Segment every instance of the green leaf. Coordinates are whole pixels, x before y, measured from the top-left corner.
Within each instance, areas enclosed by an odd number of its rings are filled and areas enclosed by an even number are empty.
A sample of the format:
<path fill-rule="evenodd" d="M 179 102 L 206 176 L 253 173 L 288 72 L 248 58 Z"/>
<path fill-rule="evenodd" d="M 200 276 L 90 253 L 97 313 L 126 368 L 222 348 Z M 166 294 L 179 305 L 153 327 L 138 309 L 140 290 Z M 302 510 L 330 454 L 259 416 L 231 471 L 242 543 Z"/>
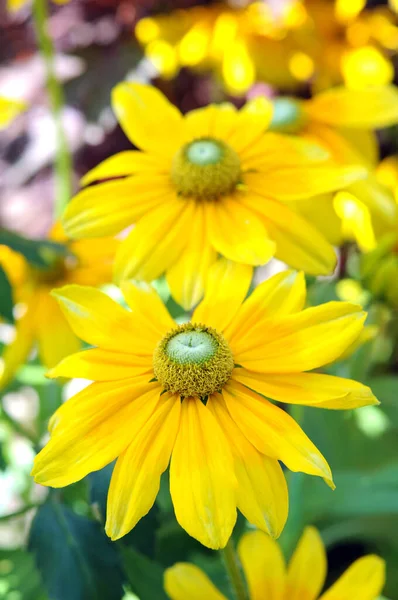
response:
<path fill-rule="evenodd" d="M 123 595 L 122 585 L 123 577 L 119 556 L 115 546 L 105 535 L 99 523 L 75 514 L 71 509 L 54 501 L 49 501 L 39 509 L 33 521 L 29 538 L 29 550 L 34 553 L 37 565 L 51 600 L 119 600 Z"/>
<path fill-rule="evenodd" d="M 162 566 L 158 563 L 150 559 L 134 549 L 130 547 L 122 547 L 121 552 L 124 569 L 133 592 L 142 600 L 167 600 L 168 598 L 163 588 L 163 575 L 164 571 Z"/>
<path fill-rule="evenodd" d="M 35 566 L 33 557 L 26 552 L 21 550 L 0 550 L 0 598 L 5 599 L 12 598 L 24 600 L 48 600 L 48 597 L 44 590 L 40 576 Z"/>
<path fill-rule="evenodd" d="M 0 264 L 0 316 L 4 318 L 8 321 L 12 323 L 14 322 L 13 309 L 13 298 L 12 287 L 9 280 L 7 274 Z"/>
<path fill-rule="evenodd" d="M 45 240 L 34 240 L 25 238 L 13 232 L 8 231 L 4 229 L 0 229 L 0 245 L 5 245 L 24 256 L 29 263 L 39 268 L 44 268 L 54 262 L 55 258 L 64 257 L 67 253 L 67 249 L 65 245 Z"/>

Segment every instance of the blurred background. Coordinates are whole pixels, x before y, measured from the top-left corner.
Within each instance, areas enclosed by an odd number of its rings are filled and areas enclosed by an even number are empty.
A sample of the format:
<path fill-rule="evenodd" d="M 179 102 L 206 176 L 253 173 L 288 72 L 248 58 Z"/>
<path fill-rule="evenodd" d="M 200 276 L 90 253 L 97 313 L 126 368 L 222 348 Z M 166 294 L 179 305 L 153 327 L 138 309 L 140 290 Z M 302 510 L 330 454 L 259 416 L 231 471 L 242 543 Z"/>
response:
<path fill-rule="evenodd" d="M 48 4 L 48 29 L 55 46 L 55 74 L 63 86 L 65 102 L 59 116 L 72 160 L 72 189 L 77 191 L 80 177 L 108 156 L 131 147 L 109 106 L 112 86 L 124 79 L 153 82 L 184 112 L 211 102 L 229 101 L 240 107 L 247 98 L 289 96 L 304 100 L 337 84 L 356 90 L 397 83 L 398 39 L 397 2 L 354 0 L 279 0 L 212 2 L 185 0 L 73 0 Z M 34 484 L 29 475 L 34 455 L 46 440 L 47 421 L 52 412 L 84 383 L 75 380 L 63 386 L 46 379 L 35 349 L 2 393 L 0 413 L 0 597 L 9 600 L 110 600 L 122 598 L 162 599 L 162 569 L 179 560 L 190 560 L 204 568 L 221 587 L 226 586 L 218 558 L 187 535 L 176 523 L 165 480 L 155 507 L 119 545 L 110 543 L 102 530 L 111 466 L 68 488 L 51 491 Z M 334 493 L 314 478 L 292 474 L 290 480 L 291 506 L 288 525 L 280 541 L 288 556 L 305 524 L 318 526 L 328 549 L 330 582 L 357 557 L 373 551 L 388 561 L 386 597 L 398 600 L 398 248 L 394 235 L 362 257 L 360 240 L 348 236 L 339 246 L 339 268 L 331 278 L 308 278 L 309 300 L 312 305 L 339 298 L 359 302 L 369 311 L 369 340 L 326 371 L 370 384 L 382 407 L 366 407 L 350 413 L 307 409 L 302 416 L 303 428 L 327 458 L 333 470 L 337 487 Z M 20 248 L 26 240 L 45 240 L 54 221 L 54 165 L 59 133 L 47 95 L 45 60 L 39 50 L 31 3 L 20 0 L 0 0 L 0 97 L 15 103 L 0 132 L 0 245 L 11 232 Z M 398 197 L 398 128 L 395 124 L 376 133 L 380 156 L 374 172 L 394 203 Z M 21 308 L 4 286 L 1 301 L 0 341 L 3 348 L 14 338 L 13 320 Z M 158 286 L 174 317 L 183 315 L 161 280 Z M 276 261 L 256 272 L 257 281 L 284 267 Z M 234 534 L 238 538 L 248 525 L 241 519 Z M 25 256 L 34 251 L 25 245 Z"/>

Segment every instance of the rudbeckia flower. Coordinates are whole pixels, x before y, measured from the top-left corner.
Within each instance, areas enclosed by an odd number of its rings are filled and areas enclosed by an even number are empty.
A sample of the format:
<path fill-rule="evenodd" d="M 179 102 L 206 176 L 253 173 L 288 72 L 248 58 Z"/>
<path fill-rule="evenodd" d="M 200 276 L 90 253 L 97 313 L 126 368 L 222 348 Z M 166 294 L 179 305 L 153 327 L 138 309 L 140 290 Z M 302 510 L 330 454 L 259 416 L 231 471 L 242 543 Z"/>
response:
<path fill-rule="evenodd" d="M 378 403 L 370 389 L 357 382 L 323 374 L 306 372 L 333 361 L 360 335 L 365 315 L 359 306 L 336 301 L 303 310 L 305 291 L 304 274 L 281 273 L 262 283 L 245 302 L 251 278 L 251 268 L 220 260 L 211 271 L 205 297 L 194 311 L 190 323 L 176 324 L 151 286 L 139 287 L 127 280 L 121 286 L 131 311 L 127 311 L 100 291 L 89 287 L 67 286 L 54 292 L 74 332 L 94 347 L 66 358 L 49 373 L 50 377 L 82 377 L 94 382 L 59 408 L 50 421 L 51 440 L 36 457 L 32 473 L 36 482 L 53 487 L 64 487 L 116 460 L 108 495 L 106 532 L 114 541 L 128 533 L 153 505 L 159 489 L 160 477 L 170 463 L 170 490 L 177 520 L 186 531 L 206 546 L 216 549 L 226 546 L 236 520 L 237 507 L 252 524 L 276 537 L 284 526 L 288 509 L 287 487 L 279 460 L 290 469 L 321 477 L 333 488 L 331 471 L 325 459 L 294 420 L 282 409 L 267 399 L 326 408 L 345 409 Z"/>
<path fill-rule="evenodd" d="M 376 600 L 384 587 L 385 581 L 385 561 L 376 555 L 368 555 L 356 560 L 330 588 L 319 596 L 325 583 L 327 571 L 327 558 L 323 542 L 317 530 L 313 527 L 307 527 L 304 532 L 287 567 L 282 552 L 276 542 L 260 531 L 255 531 L 244 534 L 238 545 L 238 552 L 247 582 L 250 600 L 346 600 Z M 172 600 L 226 600 L 225 596 L 221 594 L 202 570 L 190 563 L 178 563 L 165 571 L 164 582 L 166 592 Z"/>
<path fill-rule="evenodd" d="M 80 349 L 80 342 L 69 326 L 55 300 L 49 293 L 55 287 L 71 283 L 98 285 L 110 282 L 112 261 L 118 243 L 111 238 L 97 240 L 66 242 L 67 256 L 56 258 L 48 269 L 35 267 L 28 263 L 22 255 L 5 246 L 0 246 L 0 264 L 7 274 L 12 285 L 14 298 L 17 305 L 19 316 L 16 321 L 14 340 L 5 347 L 0 358 L 0 386 L 4 387 L 11 381 L 17 370 L 25 361 L 37 343 L 41 363 L 49 368 L 55 365 L 67 355 Z M 49 237 L 53 241 L 62 242 L 66 241 L 60 227 L 56 226 Z"/>
<path fill-rule="evenodd" d="M 390 190 L 377 179 L 376 170 L 378 157 L 377 142 L 372 130 L 389 126 L 398 122 L 398 89 L 392 85 L 358 90 L 337 87 L 316 95 L 310 100 L 304 101 L 291 98 L 275 98 L 272 129 L 301 137 L 323 146 L 339 164 L 360 163 L 369 171 L 367 177 L 348 186 L 337 194 L 315 199 L 304 199 L 295 203 L 296 209 L 304 216 L 334 244 L 340 244 L 344 239 L 355 240 L 363 252 L 374 250 L 378 238 L 395 220 L 397 213 L 397 206 Z"/>
<path fill-rule="evenodd" d="M 115 234 L 131 225 L 137 224 L 122 242 L 115 261 L 115 278 L 117 283 L 126 278 L 151 281 L 166 272 L 172 295 L 186 310 L 196 304 L 202 296 L 207 271 L 219 254 L 233 261 L 255 266 L 264 264 L 274 255 L 292 266 L 313 274 L 328 274 L 335 266 L 334 249 L 310 224 L 290 210 L 286 202 L 341 188 L 367 174 L 362 167 L 336 165 L 325 160 L 325 152 L 306 142 L 264 132 L 271 118 L 271 107 L 265 99 L 257 99 L 238 112 L 231 104 L 213 105 L 189 112 L 185 117 L 154 87 L 135 83 L 121 83 L 113 91 L 113 106 L 125 133 L 142 150 L 122 152 L 106 160 L 83 177 L 83 185 L 98 180 L 126 176 L 121 179 L 88 187 L 71 200 L 63 216 L 64 229 L 73 239 Z"/>

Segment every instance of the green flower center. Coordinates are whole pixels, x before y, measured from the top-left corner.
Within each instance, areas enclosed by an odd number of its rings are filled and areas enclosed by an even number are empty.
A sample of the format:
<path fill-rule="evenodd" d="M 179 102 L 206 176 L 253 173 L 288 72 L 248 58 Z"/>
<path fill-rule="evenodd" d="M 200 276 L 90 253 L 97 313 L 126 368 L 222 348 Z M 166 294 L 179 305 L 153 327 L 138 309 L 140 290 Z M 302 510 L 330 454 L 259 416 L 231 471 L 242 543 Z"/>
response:
<path fill-rule="evenodd" d="M 154 371 L 156 378 L 165 390 L 178 394 L 183 397 L 198 397 L 203 398 L 215 392 L 220 391 L 230 377 L 234 366 L 232 351 L 223 336 L 213 329 L 199 324 L 188 323 L 180 326 L 168 333 L 159 343 L 154 353 L 153 359 Z"/>
<path fill-rule="evenodd" d="M 273 115 L 269 130 L 287 133 L 298 133 L 303 128 L 306 119 L 301 106 L 299 102 L 293 98 L 285 97 L 273 99 Z"/>
<path fill-rule="evenodd" d="M 201 200 L 214 200 L 233 191 L 240 180 L 241 174 L 241 166 L 239 156 L 230 146 L 219 140 L 208 138 L 204 138 L 193 141 L 179 150 L 174 157 L 171 172 L 171 178 L 180 196 L 191 197 Z"/>

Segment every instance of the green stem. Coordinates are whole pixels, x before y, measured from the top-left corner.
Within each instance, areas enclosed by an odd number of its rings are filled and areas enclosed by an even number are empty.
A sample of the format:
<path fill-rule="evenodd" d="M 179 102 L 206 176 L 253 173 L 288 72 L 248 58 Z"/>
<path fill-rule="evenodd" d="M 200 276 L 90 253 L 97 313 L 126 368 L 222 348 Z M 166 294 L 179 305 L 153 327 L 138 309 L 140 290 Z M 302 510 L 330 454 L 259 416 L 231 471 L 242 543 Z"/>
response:
<path fill-rule="evenodd" d="M 244 580 L 242 574 L 239 561 L 233 543 L 232 539 L 231 537 L 226 547 L 219 552 L 221 552 L 225 567 L 229 577 L 230 582 L 234 592 L 236 600 L 249 600 L 248 597 Z"/>
<path fill-rule="evenodd" d="M 1 515 L 0 516 L 0 522 L 1 522 L 13 519 L 23 515 L 27 512 L 34 509 L 38 508 L 42 505 L 40 504 L 29 504 L 19 510 L 12 513 Z"/>
<path fill-rule="evenodd" d="M 72 165 L 71 158 L 62 122 L 62 115 L 64 103 L 64 97 L 63 90 L 56 76 L 54 63 L 55 55 L 54 45 L 48 31 L 48 9 L 47 0 L 34 0 L 33 9 L 33 14 L 37 40 L 39 48 L 45 62 L 47 79 L 47 89 L 56 132 L 57 147 L 55 161 L 55 217 L 58 218 L 62 215 L 64 209 L 71 196 L 72 190 L 71 183 Z"/>

